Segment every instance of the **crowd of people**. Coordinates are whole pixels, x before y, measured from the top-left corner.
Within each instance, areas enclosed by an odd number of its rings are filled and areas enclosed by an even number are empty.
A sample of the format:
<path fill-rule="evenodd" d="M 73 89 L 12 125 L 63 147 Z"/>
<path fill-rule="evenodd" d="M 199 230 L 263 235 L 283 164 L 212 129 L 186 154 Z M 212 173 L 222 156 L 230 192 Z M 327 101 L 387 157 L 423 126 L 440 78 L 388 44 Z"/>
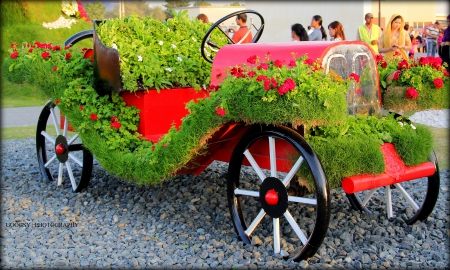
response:
<path fill-rule="evenodd" d="M 442 29 L 439 22 L 431 23 L 425 27 L 421 32 L 416 34 L 413 27 L 406 24 L 402 16 L 398 14 L 393 14 L 384 29 L 372 22 L 374 17 L 372 13 L 367 13 L 364 18 L 365 22 L 357 28 L 356 39 L 367 43 L 373 50 L 377 54 L 382 54 L 386 56 L 392 56 L 399 53 L 404 59 L 412 58 L 416 52 L 427 53 L 427 56 L 438 56 L 449 65 L 450 28 Z M 312 41 L 324 41 L 328 40 L 328 36 L 326 31 L 322 24 L 323 21 L 321 15 L 313 15 L 310 25 L 306 28 L 301 24 L 297 23 L 291 26 L 291 37 L 293 42 Z M 247 17 L 245 13 L 236 15 L 236 23 L 240 28 L 236 31 L 230 31 L 230 36 L 235 43 L 248 43 L 252 42 L 252 37 L 251 30 L 247 26 Z M 343 25 L 338 21 L 333 21 L 328 25 L 329 41 L 339 41 L 346 40 Z M 204 22 L 209 22 L 206 14 L 201 14 L 196 17 Z M 447 18 L 447 24 L 450 24 L 450 14 Z"/>

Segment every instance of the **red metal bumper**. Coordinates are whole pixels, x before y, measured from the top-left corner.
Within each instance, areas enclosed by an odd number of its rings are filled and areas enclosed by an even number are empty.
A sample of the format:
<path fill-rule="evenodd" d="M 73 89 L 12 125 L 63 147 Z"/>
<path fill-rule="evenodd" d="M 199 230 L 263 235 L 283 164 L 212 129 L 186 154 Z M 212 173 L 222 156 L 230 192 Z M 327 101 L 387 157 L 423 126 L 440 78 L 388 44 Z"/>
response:
<path fill-rule="evenodd" d="M 386 167 L 386 171 L 379 175 L 360 175 L 344 178 L 342 182 L 342 188 L 348 195 L 359 191 L 372 189 L 393 184 L 415 179 L 430 176 L 434 174 L 436 169 L 433 163 L 429 162 L 426 162 L 416 166 L 407 166 L 405 165 L 396 151 L 394 146 L 390 143 L 386 143 L 381 146 L 381 149 L 384 155 L 384 160 Z"/>

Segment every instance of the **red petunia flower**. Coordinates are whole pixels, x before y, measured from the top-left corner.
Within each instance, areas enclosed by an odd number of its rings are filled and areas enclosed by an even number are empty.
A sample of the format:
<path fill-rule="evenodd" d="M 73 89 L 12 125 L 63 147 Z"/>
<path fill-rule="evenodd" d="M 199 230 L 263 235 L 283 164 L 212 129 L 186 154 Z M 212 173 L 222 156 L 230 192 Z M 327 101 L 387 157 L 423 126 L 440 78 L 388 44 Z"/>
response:
<path fill-rule="evenodd" d="M 211 92 L 212 91 L 218 91 L 220 88 L 220 86 L 210 85 L 206 90 Z"/>
<path fill-rule="evenodd" d="M 33 48 L 31 48 L 27 51 L 30 53 L 34 52 L 33 51 Z"/>
<path fill-rule="evenodd" d="M 53 46 L 52 50 L 55 51 L 60 51 L 61 49 L 61 47 L 57 45 Z"/>
<path fill-rule="evenodd" d="M 262 70 L 267 70 L 268 68 L 268 64 L 266 63 L 262 63 L 256 68 L 259 70 L 264 69 Z"/>
<path fill-rule="evenodd" d="M 223 116 L 226 114 L 226 111 L 220 107 L 217 107 L 215 113 L 216 115 Z"/>
<path fill-rule="evenodd" d="M 79 108 L 80 111 L 83 111 L 84 110 L 84 106 L 80 105 Z"/>
<path fill-rule="evenodd" d="M 290 60 L 289 65 L 288 63 L 288 68 L 292 68 L 297 66 L 296 63 L 296 61 L 294 60 Z"/>
<path fill-rule="evenodd" d="M 17 48 L 18 44 L 19 43 L 15 42 L 10 44 L 10 48 L 15 49 Z"/>
<path fill-rule="evenodd" d="M 72 57 L 73 56 L 69 53 L 66 53 L 65 58 L 66 60 Z"/>
<path fill-rule="evenodd" d="M 10 57 L 14 59 L 18 57 L 18 55 L 19 55 L 17 51 L 16 51 L 12 53 L 11 52 Z"/>
<path fill-rule="evenodd" d="M 245 77 L 243 73 L 242 74 L 242 70 L 241 67 L 233 67 L 231 70 L 231 75 L 237 77 Z"/>
<path fill-rule="evenodd" d="M 66 46 L 65 45 L 65 50 L 68 50 L 70 47 L 70 45 Z"/>
<path fill-rule="evenodd" d="M 155 146 L 153 144 L 152 146 L 152 151 L 156 150 L 155 149 Z"/>
<path fill-rule="evenodd" d="M 119 122 L 114 122 L 112 123 L 111 123 L 110 127 L 116 129 L 120 129 L 121 125 Z"/>
<path fill-rule="evenodd" d="M 359 83 L 360 79 L 359 75 L 355 73 L 351 73 L 348 78 L 353 80 L 358 83 Z"/>
<path fill-rule="evenodd" d="M 281 61 L 277 59 L 274 63 L 274 67 L 275 66 L 279 68 L 282 68 L 283 65 Z"/>
<path fill-rule="evenodd" d="M 418 93 L 415 88 L 411 87 L 411 88 L 406 89 L 406 98 L 410 98 L 415 99 L 418 97 Z"/>
<path fill-rule="evenodd" d="M 251 78 L 252 78 L 257 74 L 255 72 L 251 71 L 247 73 L 247 76 Z"/>
<path fill-rule="evenodd" d="M 386 68 L 387 67 L 387 63 L 388 62 L 385 61 L 381 62 L 381 66 L 382 68 Z"/>
<path fill-rule="evenodd" d="M 247 59 L 247 62 L 251 64 L 256 64 L 257 56 L 255 55 L 252 56 Z"/>
<path fill-rule="evenodd" d="M 442 87 L 444 84 L 442 78 L 437 78 L 433 80 L 433 82 L 435 85 L 436 89 L 438 89 L 442 88 Z"/>
<path fill-rule="evenodd" d="M 376 61 L 377 63 L 383 60 L 384 59 L 382 54 L 378 54 L 376 57 Z"/>
<path fill-rule="evenodd" d="M 97 120 L 98 118 L 99 117 L 95 114 L 93 112 L 90 116 L 90 119 L 93 120 Z"/>
<path fill-rule="evenodd" d="M 85 59 L 89 58 L 90 62 L 93 62 L 94 60 L 94 53 L 93 49 L 87 49 L 84 54 L 83 58 Z"/>
<path fill-rule="evenodd" d="M 113 116 L 111 119 L 112 122 L 118 122 L 119 120 L 120 119 L 116 116 Z"/>
<path fill-rule="evenodd" d="M 291 78 L 286 78 L 284 82 L 278 89 L 278 93 L 281 95 L 283 95 L 289 91 L 294 90 L 296 86 L 295 81 Z"/>
<path fill-rule="evenodd" d="M 394 54 L 394 56 L 400 56 L 402 54 L 400 52 L 396 51 Z"/>
<path fill-rule="evenodd" d="M 400 70 L 396 70 L 398 71 L 395 71 L 394 75 L 393 80 L 398 80 L 400 76 L 402 73 Z"/>
<path fill-rule="evenodd" d="M 312 65 L 314 61 L 311 59 L 309 58 L 303 61 L 303 62 L 308 65 L 311 66 Z"/>
<path fill-rule="evenodd" d="M 167 144 L 163 144 L 163 147 L 166 148 L 167 146 Z"/>
<path fill-rule="evenodd" d="M 444 76 L 449 77 L 450 75 L 450 74 L 447 69 L 444 69 L 444 73 L 443 71 L 444 75 Z"/>
<path fill-rule="evenodd" d="M 58 67 L 56 66 L 55 65 L 52 69 L 53 73 L 54 72 L 56 71 Z"/>
<path fill-rule="evenodd" d="M 43 59 L 45 59 L 49 57 L 50 57 L 50 53 L 48 52 L 43 52 L 41 55 Z"/>
<path fill-rule="evenodd" d="M 356 95 L 358 96 L 362 96 L 363 92 L 363 91 L 362 87 L 359 87 L 356 91 Z"/>
<path fill-rule="evenodd" d="M 259 82 L 267 79 L 267 76 L 261 75 L 259 75 L 256 79 L 257 82 Z"/>
<path fill-rule="evenodd" d="M 407 69 L 409 67 L 408 62 L 407 60 L 402 60 L 402 61 L 398 63 L 397 69 L 399 70 L 403 69 Z"/>
<path fill-rule="evenodd" d="M 55 104 L 59 104 L 60 102 L 59 98 L 58 100 L 57 98 L 55 101 Z"/>

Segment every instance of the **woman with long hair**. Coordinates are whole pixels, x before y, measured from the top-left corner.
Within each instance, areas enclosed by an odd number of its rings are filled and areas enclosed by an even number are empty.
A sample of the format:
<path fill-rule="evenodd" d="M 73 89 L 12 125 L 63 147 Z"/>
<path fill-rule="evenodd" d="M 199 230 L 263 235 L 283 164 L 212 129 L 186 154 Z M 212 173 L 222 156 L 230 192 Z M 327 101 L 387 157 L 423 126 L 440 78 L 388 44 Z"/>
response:
<path fill-rule="evenodd" d="M 311 26 L 314 30 L 313 31 L 309 36 L 309 41 L 320 41 L 325 40 L 327 39 L 327 35 L 325 30 L 322 25 L 322 17 L 318 15 L 314 15 L 316 16 L 313 16 L 311 22 Z"/>
<path fill-rule="evenodd" d="M 404 28 L 404 20 L 401 15 L 395 14 L 394 13 L 385 28 L 385 30 L 382 34 L 379 41 L 379 52 L 385 54 L 385 57 L 393 57 L 400 54 L 403 59 L 408 60 L 408 51 L 412 48 L 411 40 L 407 32 Z"/>
<path fill-rule="evenodd" d="M 291 34 L 293 41 L 309 41 L 307 31 L 302 25 L 297 23 L 297 24 L 292 25 L 291 30 Z"/>
<path fill-rule="evenodd" d="M 341 23 L 337 21 L 334 21 L 328 25 L 329 32 L 331 41 L 338 41 L 347 39 L 345 37 L 344 29 Z"/>

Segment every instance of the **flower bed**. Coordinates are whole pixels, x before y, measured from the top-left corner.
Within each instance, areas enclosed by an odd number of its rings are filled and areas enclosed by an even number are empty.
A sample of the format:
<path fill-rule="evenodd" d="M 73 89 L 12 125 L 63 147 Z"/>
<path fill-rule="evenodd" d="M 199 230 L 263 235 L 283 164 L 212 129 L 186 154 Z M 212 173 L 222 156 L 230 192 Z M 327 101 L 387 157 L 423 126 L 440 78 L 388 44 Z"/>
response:
<path fill-rule="evenodd" d="M 442 64 L 442 59 L 437 57 L 421 57 L 417 59 L 412 58 L 407 61 L 406 60 L 394 58 L 390 59 L 384 59 L 379 55 L 377 59 L 379 69 L 380 81 L 383 91 L 383 104 L 386 109 L 397 111 L 435 109 L 450 108 L 450 81 L 448 72 Z"/>
<path fill-rule="evenodd" d="M 127 107 L 117 93 L 100 97 L 93 88 L 92 51 L 87 49 L 81 51 L 50 44 L 38 42 L 21 46 L 13 43 L 10 56 L 5 60 L 3 68 L 8 79 L 18 82 L 25 80 L 34 83 L 56 102 L 60 109 L 70 120 L 72 125 L 79 133 L 84 145 L 92 152 L 105 169 L 127 180 L 144 184 L 155 184 L 173 175 L 203 150 L 208 138 L 224 123 L 241 122 L 248 124 L 281 124 L 295 126 L 304 125 L 306 132 L 305 137 L 317 152 L 325 169 L 331 188 L 339 187 L 343 177 L 364 173 L 380 173 L 385 170 L 379 146 L 383 142 L 392 142 L 406 164 L 413 165 L 426 161 L 431 150 L 431 136 L 429 131 L 422 127 L 413 128 L 405 119 L 365 117 L 359 118 L 347 117 L 347 105 L 346 94 L 351 83 L 360 79 L 355 73 L 336 82 L 330 75 L 324 74 L 319 62 L 312 62 L 306 55 L 294 58 L 286 65 L 267 54 L 265 59 L 249 56 L 247 63 L 229 68 L 228 75 L 220 85 L 210 85 L 207 89 L 211 93 L 209 98 L 186 104 L 190 113 L 185 117 L 179 129 L 173 128 L 156 143 L 141 138 L 137 130 L 139 120 L 138 111 L 133 107 Z M 154 80 L 167 76 L 160 68 Z M 135 53 L 135 57 L 127 56 L 139 65 L 139 54 Z M 170 63 L 175 63 L 177 54 L 171 54 Z M 136 84 L 130 81 L 130 88 Z M 176 23 L 169 19 L 168 23 Z"/>

